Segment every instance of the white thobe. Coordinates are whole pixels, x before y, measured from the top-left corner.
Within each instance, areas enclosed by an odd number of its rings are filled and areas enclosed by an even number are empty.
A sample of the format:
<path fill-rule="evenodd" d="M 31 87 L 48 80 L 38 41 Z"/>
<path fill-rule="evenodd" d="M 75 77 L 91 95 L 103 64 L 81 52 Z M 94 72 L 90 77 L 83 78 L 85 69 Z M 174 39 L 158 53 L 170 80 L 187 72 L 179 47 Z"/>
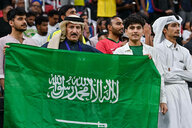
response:
<path fill-rule="evenodd" d="M 175 48 L 173 43 L 165 39 L 162 42 L 156 46 L 158 53 L 159 53 L 161 62 L 164 69 L 165 75 L 165 93 L 167 101 L 168 111 L 165 115 L 160 114 L 159 119 L 159 128 L 192 128 L 192 122 L 191 124 L 192 116 L 192 106 L 188 89 L 188 83 L 187 85 L 186 81 L 192 82 L 192 60 L 188 50 L 185 48 L 177 44 Z"/>

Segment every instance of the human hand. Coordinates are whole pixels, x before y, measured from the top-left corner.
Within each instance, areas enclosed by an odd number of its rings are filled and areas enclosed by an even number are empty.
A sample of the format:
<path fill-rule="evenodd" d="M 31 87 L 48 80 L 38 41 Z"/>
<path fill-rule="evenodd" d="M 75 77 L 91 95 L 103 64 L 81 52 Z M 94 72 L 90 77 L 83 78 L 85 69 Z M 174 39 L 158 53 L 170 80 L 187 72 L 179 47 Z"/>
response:
<path fill-rule="evenodd" d="M 160 103 L 160 106 L 162 114 L 165 115 L 168 110 L 167 104 L 165 103 Z"/>
<path fill-rule="evenodd" d="M 5 45 L 3 49 L 3 52 L 5 56 L 5 52 L 6 48 L 7 48 L 11 47 L 9 45 Z"/>

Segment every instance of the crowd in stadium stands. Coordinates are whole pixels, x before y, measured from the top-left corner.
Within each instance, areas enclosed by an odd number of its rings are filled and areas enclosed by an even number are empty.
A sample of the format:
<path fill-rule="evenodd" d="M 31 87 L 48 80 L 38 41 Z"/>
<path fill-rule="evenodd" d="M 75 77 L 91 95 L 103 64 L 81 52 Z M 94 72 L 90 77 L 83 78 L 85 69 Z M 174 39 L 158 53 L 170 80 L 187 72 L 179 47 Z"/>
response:
<path fill-rule="evenodd" d="M 159 128 L 192 128 L 190 121 L 192 118 L 192 107 L 191 100 L 186 100 L 189 96 L 192 96 L 192 29 L 192 0 L 106 0 L 102 3 L 101 0 L 59 0 L 59 4 L 54 1 L 56 0 L 45 0 L 45 7 L 42 0 L 28 0 L 28 8 L 26 8 L 26 0 L 1 0 L 0 3 L 0 86 L 0 128 L 3 128 L 3 106 L 4 84 L 4 48 L 8 42 L 28 44 L 40 47 L 45 47 L 50 48 L 55 47 L 52 43 L 57 35 L 60 39 L 57 45 L 57 49 L 93 52 L 108 54 L 149 55 L 152 58 L 156 65 L 165 82 L 161 90 L 160 103 L 163 115 L 167 115 L 166 118 L 159 118 Z M 18 11 L 18 15 L 23 15 L 23 20 L 22 25 L 14 20 L 14 13 Z M 65 24 L 75 24 L 76 29 L 79 29 L 78 25 L 83 26 L 79 32 L 74 32 Z M 171 47 L 170 42 L 176 45 L 171 50 L 157 44 L 159 43 L 165 44 Z M 181 70 L 183 71 L 182 73 L 171 67 L 170 64 L 183 66 Z M 177 35 L 172 38 L 169 36 L 172 34 L 169 30 L 177 27 Z M 173 108 L 174 104 L 180 104 L 175 107 L 185 104 L 185 106 L 181 108 Z M 181 86 L 182 82 L 182 86 L 187 86 L 187 89 L 181 93 L 180 90 L 184 90 Z M 73 45 L 73 37 L 78 43 L 78 45 Z M 170 63 L 164 62 L 165 57 L 169 59 Z M 159 68 L 159 64 L 163 68 L 167 67 L 167 72 L 163 69 Z M 171 61 L 168 54 L 168 53 L 173 54 Z M 179 100 L 177 103 L 172 103 L 172 100 Z M 171 97 L 177 97 L 181 99 L 171 99 Z M 183 110 L 187 105 L 188 108 L 183 113 Z M 184 115 L 185 117 L 185 121 L 181 122 Z M 175 87 L 179 85 L 177 89 L 170 87 L 174 86 Z M 169 40 L 163 42 L 162 38 Z M 170 111 L 173 109 L 178 109 L 178 111 Z M 72 36 L 78 36 L 77 40 Z M 100 7 L 105 7 L 99 11 Z M 185 100 L 185 103 L 180 101 L 180 100 Z M 191 116 L 186 116 L 188 112 Z M 175 115 L 180 117 L 171 117 Z M 115 8 L 111 8 L 114 4 Z M 175 47 L 177 51 L 173 51 Z M 163 54 L 167 50 L 167 54 Z M 56 8 L 55 4 L 59 5 Z M 63 30 L 65 37 L 62 34 Z M 185 70 L 188 73 L 183 73 Z M 70 35 L 69 31 L 73 33 Z"/>

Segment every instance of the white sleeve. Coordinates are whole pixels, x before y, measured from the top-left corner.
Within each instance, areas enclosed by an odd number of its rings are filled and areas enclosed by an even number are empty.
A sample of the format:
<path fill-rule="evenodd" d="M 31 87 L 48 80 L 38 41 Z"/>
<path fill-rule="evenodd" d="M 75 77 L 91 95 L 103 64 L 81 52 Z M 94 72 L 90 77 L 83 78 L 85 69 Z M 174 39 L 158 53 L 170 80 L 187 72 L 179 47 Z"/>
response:
<path fill-rule="evenodd" d="M 161 76 L 161 81 L 160 96 L 160 103 L 167 103 L 165 91 L 165 87 L 163 86 L 165 86 L 164 79 L 165 75 L 164 77 L 165 74 L 162 64 L 159 58 L 160 58 L 159 55 L 155 50 L 155 48 L 152 53 L 152 58 L 156 67 L 159 72 Z"/>
<path fill-rule="evenodd" d="M 0 40 L 0 78 L 4 78 L 4 55 L 3 51 L 4 47 L 4 45 Z"/>
<path fill-rule="evenodd" d="M 179 69 L 177 70 L 172 71 L 184 80 L 190 82 L 192 82 L 192 58 L 188 50 L 185 55 L 184 53 L 185 56 L 183 57 L 185 58 L 184 61 L 185 69 L 183 70 L 180 69 L 179 71 Z"/>

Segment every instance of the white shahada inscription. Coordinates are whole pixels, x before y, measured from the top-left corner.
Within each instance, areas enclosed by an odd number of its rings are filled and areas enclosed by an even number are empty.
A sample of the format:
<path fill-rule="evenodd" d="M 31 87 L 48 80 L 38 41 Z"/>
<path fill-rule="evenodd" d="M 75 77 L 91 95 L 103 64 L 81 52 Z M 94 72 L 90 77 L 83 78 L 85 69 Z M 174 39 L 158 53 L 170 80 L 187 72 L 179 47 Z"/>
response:
<path fill-rule="evenodd" d="M 101 79 L 97 79 L 85 77 L 75 76 L 71 76 L 67 77 L 59 75 L 55 75 L 51 74 L 51 76 L 48 81 L 50 86 L 49 85 L 47 96 L 48 98 L 59 99 L 63 99 L 72 100 L 77 99 L 81 101 L 86 101 L 97 102 L 104 103 L 102 102 L 107 102 L 112 103 L 112 104 L 117 102 L 119 98 L 119 81 L 117 80 L 105 79 L 104 81 Z"/>

